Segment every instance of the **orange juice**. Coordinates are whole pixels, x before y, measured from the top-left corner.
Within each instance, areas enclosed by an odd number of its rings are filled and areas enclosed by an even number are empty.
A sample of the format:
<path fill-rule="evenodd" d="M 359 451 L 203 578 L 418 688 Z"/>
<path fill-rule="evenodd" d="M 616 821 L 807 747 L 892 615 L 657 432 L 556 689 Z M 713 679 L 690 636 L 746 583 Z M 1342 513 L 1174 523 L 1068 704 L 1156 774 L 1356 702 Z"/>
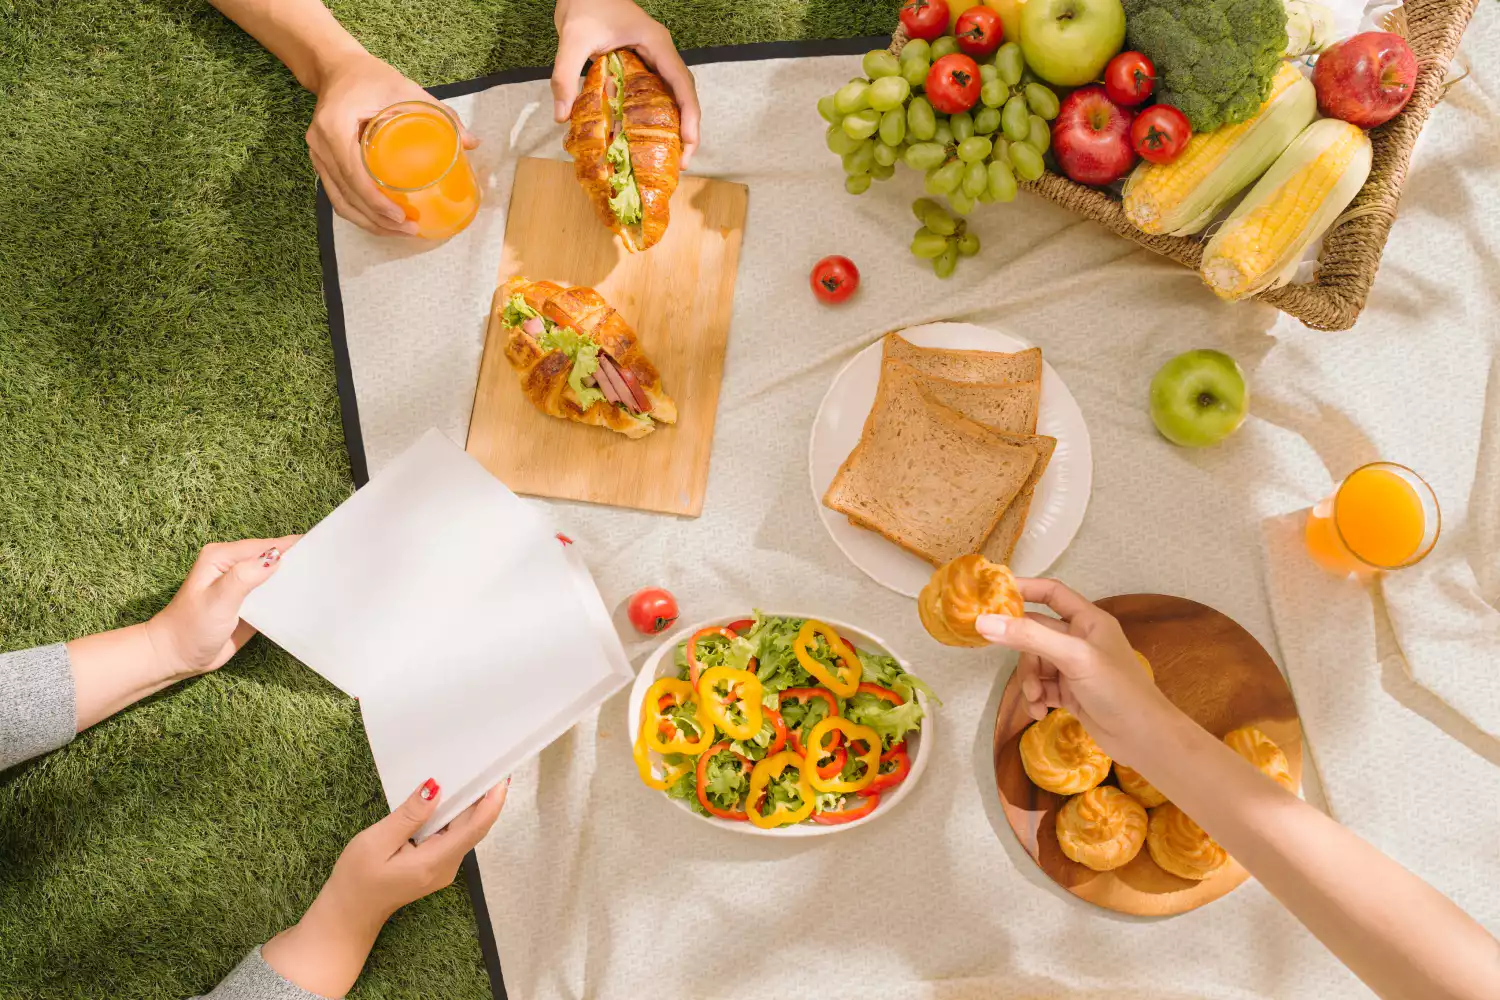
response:
<path fill-rule="evenodd" d="M 419 237 L 441 240 L 463 230 L 477 214 L 480 198 L 478 186 L 462 146 L 457 119 L 445 106 L 423 102 L 404 102 L 385 109 L 368 123 L 361 142 L 365 167 L 385 195 L 401 206 L 408 219 L 416 223 Z"/>
<path fill-rule="evenodd" d="M 1322 567 L 1335 573 L 1366 573 L 1409 566 L 1426 556 L 1437 539 L 1440 521 L 1436 500 L 1429 486 L 1411 471 L 1393 463 L 1376 463 L 1359 468 L 1348 476 L 1333 495 L 1311 509 L 1304 534 L 1310 555 Z"/>

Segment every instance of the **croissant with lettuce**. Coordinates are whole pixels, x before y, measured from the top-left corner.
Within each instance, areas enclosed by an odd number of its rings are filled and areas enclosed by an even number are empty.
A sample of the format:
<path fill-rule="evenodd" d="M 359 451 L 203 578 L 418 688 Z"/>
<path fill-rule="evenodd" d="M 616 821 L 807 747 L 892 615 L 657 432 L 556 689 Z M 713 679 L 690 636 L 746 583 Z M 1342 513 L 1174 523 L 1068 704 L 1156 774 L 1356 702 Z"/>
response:
<path fill-rule="evenodd" d="M 620 236 L 630 253 L 650 248 L 662 238 L 669 223 L 669 201 L 677 186 L 682 152 L 679 108 L 663 81 L 630 49 L 618 49 L 594 60 L 571 111 L 571 126 L 563 147 L 574 158 L 576 177 L 593 202 L 602 222 Z"/>
<path fill-rule="evenodd" d="M 615 431 L 635 439 L 652 432 L 657 422 L 676 423 L 675 402 L 663 391 L 660 374 L 641 349 L 635 334 L 621 316 L 591 287 L 565 287 L 550 281 L 535 281 L 519 276 L 507 280 L 497 292 L 495 303 L 505 336 L 505 356 L 520 378 L 523 392 L 539 410 L 549 415 Z"/>

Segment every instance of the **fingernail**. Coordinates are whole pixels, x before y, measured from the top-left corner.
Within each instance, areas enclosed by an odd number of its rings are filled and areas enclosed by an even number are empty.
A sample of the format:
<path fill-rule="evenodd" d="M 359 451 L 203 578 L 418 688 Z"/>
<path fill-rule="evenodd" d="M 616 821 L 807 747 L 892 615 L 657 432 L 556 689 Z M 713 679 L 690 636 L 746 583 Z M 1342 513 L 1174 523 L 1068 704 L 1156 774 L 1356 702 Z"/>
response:
<path fill-rule="evenodd" d="M 440 790 L 438 783 L 433 778 L 429 778 L 421 787 L 419 793 L 422 800 L 429 801 L 435 798 L 438 794 Z"/>
<path fill-rule="evenodd" d="M 263 568 L 268 568 L 282 557 L 279 549 L 274 546 L 262 553 L 260 557 L 262 561 Z"/>
<path fill-rule="evenodd" d="M 507 788 L 511 785 L 511 776 L 508 774 L 505 780 L 505 784 Z"/>
<path fill-rule="evenodd" d="M 980 615 L 975 622 L 975 628 L 981 635 L 992 639 L 1002 637 L 1006 632 L 1010 624 L 1008 616 L 994 614 Z"/>

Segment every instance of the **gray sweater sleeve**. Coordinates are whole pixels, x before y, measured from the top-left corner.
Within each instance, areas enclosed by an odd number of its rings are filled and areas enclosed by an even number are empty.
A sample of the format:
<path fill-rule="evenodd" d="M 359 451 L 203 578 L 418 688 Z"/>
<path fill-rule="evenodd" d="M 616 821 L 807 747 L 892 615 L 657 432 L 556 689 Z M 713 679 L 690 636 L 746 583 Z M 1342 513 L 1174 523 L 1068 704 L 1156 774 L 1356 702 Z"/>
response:
<path fill-rule="evenodd" d="M 198 1000 L 327 1000 L 319 995 L 307 991 L 287 980 L 270 967 L 262 957 L 261 948 L 257 947 L 243 959 L 215 989 Z"/>
<path fill-rule="evenodd" d="M 76 734 L 75 686 L 65 644 L 54 645 L 0 654 L 0 771 L 67 744 Z"/>

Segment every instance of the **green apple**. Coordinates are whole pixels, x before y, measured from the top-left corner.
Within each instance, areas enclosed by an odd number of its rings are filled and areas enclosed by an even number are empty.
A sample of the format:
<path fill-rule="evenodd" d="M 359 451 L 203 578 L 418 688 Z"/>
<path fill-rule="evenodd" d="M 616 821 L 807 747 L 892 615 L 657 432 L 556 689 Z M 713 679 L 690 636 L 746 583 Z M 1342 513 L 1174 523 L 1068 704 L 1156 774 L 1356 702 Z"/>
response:
<path fill-rule="evenodd" d="M 1059 86 L 1071 87 L 1084 85 L 1098 80 L 1107 63 L 1122 47 L 1125 35 L 1125 15 L 1120 0 L 1027 0 L 1020 12 L 1020 42 L 1027 65 L 1044 81 Z"/>
<path fill-rule="evenodd" d="M 1248 409 L 1248 391 L 1242 371 L 1234 359 L 1217 350 L 1199 349 L 1178 355 L 1162 367 L 1153 378 L 1150 388 L 1150 407 L 1152 419 L 1163 437 L 1175 444 L 1187 447 L 1202 447 L 1215 444 L 1232 434 L 1244 420 Z"/>

